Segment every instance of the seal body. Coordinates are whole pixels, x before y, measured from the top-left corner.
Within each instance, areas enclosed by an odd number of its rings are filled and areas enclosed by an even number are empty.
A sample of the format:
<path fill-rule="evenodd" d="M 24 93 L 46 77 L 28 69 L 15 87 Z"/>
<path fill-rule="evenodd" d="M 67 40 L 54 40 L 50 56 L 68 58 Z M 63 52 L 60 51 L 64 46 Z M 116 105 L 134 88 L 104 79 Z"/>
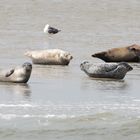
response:
<path fill-rule="evenodd" d="M 27 62 L 25 63 L 21 66 L 8 70 L 10 71 L 2 70 L 0 73 L 0 82 L 6 82 L 21 83 L 27 83 L 30 77 L 32 70 L 32 64 Z"/>
<path fill-rule="evenodd" d="M 101 52 L 93 54 L 92 57 L 96 57 L 105 61 L 106 62 L 123 62 L 121 61 L 126 62 L 140 62 L 140 47 L 139 45 L 135 45 L 135 44 L 130 46 L 117 48 L 110 49 L 106 51 Z"/>
<path fill-rule="evenodd" d="M 84 71 L 88 76 L 96 78 L 108 78 L 119 79 L 123 79 L 128 71 L 131 71 L 133 69 L 128 63 L 124 62 L 116 63 L 112 63 L 92 64 L 86 61 L 82 63 L 81 63 L 80 67 L 82 71 Z"/>
<path fill-rule="evenodd" d="M 73 58 L 71 54 L 62 50 L 58 49 L 49 49 L 47 50 L 43 50 L 29 51 L 25 53 L 25 55 L 31 58 L 33 63 L 35 64 L 50 65 L 68 65 L 71 59 Z"/>

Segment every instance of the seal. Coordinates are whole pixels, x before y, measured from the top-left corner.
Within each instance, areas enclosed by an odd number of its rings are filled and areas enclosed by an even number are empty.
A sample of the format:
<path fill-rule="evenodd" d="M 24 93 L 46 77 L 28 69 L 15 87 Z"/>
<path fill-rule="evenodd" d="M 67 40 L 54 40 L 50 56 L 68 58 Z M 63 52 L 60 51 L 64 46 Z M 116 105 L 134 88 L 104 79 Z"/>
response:
<path fill-rule="evenodd" d="M 89 77 L 100 78 L 104 78 L 119 79 L 123 79 L 128 71 L 134 70 L 133 69 L 129 64 L 125 62 L 115 63 L 104 63 L 92 64 L 87 61 L 86 61 L 82 63 L 81 63 L 80 67 L 82 71 L 84 71 Z"/>
<path fill-rule="evenodd" d="M 69 64 L 71 59 L 73 58 L 71 54 L 68 52 L 58 49 L 49 49 L 47 50 L 41 50 L 29 51 L 25 53 L 25 56 L 27 56 L 31 58 L 33 63 L 35 64 L 50 65 L 67 65 Z"/>
<path fill-rule="evenodd" d="M 135 44 L 134 45 L 128 46 L 127 47 L 113 48 L 106 51 L 101 52 L 93 54 L 92 57 L 96 57 L 105 61 L 106 62 L 140 62 L 140 46 Z"/>
<path fill-rule="evenodd" d="M 21 83 L 27 83 L 30 77 L 32 69 L 32 64 L 28 62 L 25 63 L 21 66 L 19 66 L 15 68 L 8 70 L 10 71 L 3 70 L 1 71 L 0 78 L 0 82 L 6 82 Z"/>

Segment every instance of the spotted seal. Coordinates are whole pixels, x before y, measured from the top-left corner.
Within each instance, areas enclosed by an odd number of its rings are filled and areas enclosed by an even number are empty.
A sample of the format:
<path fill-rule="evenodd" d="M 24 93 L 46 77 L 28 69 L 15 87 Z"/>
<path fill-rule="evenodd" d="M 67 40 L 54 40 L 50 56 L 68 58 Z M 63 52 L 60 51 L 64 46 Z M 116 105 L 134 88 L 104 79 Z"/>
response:
<path fill-rule="evenodd" d="M 88 63 L 90 62 L 86 61 L 82 63 L 81 63 L 80 67 L 82 71 L 84 71 L 88 76 L 96 78 L 108 78 L 119 79 L 123 79 L 128 71 L 131 71 L 133 69 L 129 64 L 125 62 L 115 63 L 103 63 L 99 64 L 101 63 L 96 64 Z"/>

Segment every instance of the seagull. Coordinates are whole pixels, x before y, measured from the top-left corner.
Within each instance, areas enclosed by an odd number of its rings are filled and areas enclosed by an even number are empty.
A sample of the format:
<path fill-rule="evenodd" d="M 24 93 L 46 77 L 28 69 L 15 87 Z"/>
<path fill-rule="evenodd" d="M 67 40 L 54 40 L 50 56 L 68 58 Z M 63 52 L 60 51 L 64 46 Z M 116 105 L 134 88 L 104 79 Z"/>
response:
<path fill-rule="evenodd" d="M 61 30 L 55 28 L 50 26 L 49 24 L 46 24 L 44 28 L 44 33 L 53 34 L 55 34 L 61 31 Z"/>

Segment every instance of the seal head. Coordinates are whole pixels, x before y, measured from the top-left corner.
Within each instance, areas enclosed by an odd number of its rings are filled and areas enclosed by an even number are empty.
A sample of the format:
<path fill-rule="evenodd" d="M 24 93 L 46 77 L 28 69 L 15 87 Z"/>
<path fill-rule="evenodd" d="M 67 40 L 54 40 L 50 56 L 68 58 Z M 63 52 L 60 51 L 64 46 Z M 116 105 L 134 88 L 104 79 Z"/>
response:
<path fill-rule="evenodd" d="M 21 73 L 21 77 L 23 78 L 22 82 L 24 83 L 28 82 L 29 79 L 31 74 L 32 68 L 32 64 L 28 62 L 25 62 L 22 66 L 23 70 L 23 73 Z"/>

